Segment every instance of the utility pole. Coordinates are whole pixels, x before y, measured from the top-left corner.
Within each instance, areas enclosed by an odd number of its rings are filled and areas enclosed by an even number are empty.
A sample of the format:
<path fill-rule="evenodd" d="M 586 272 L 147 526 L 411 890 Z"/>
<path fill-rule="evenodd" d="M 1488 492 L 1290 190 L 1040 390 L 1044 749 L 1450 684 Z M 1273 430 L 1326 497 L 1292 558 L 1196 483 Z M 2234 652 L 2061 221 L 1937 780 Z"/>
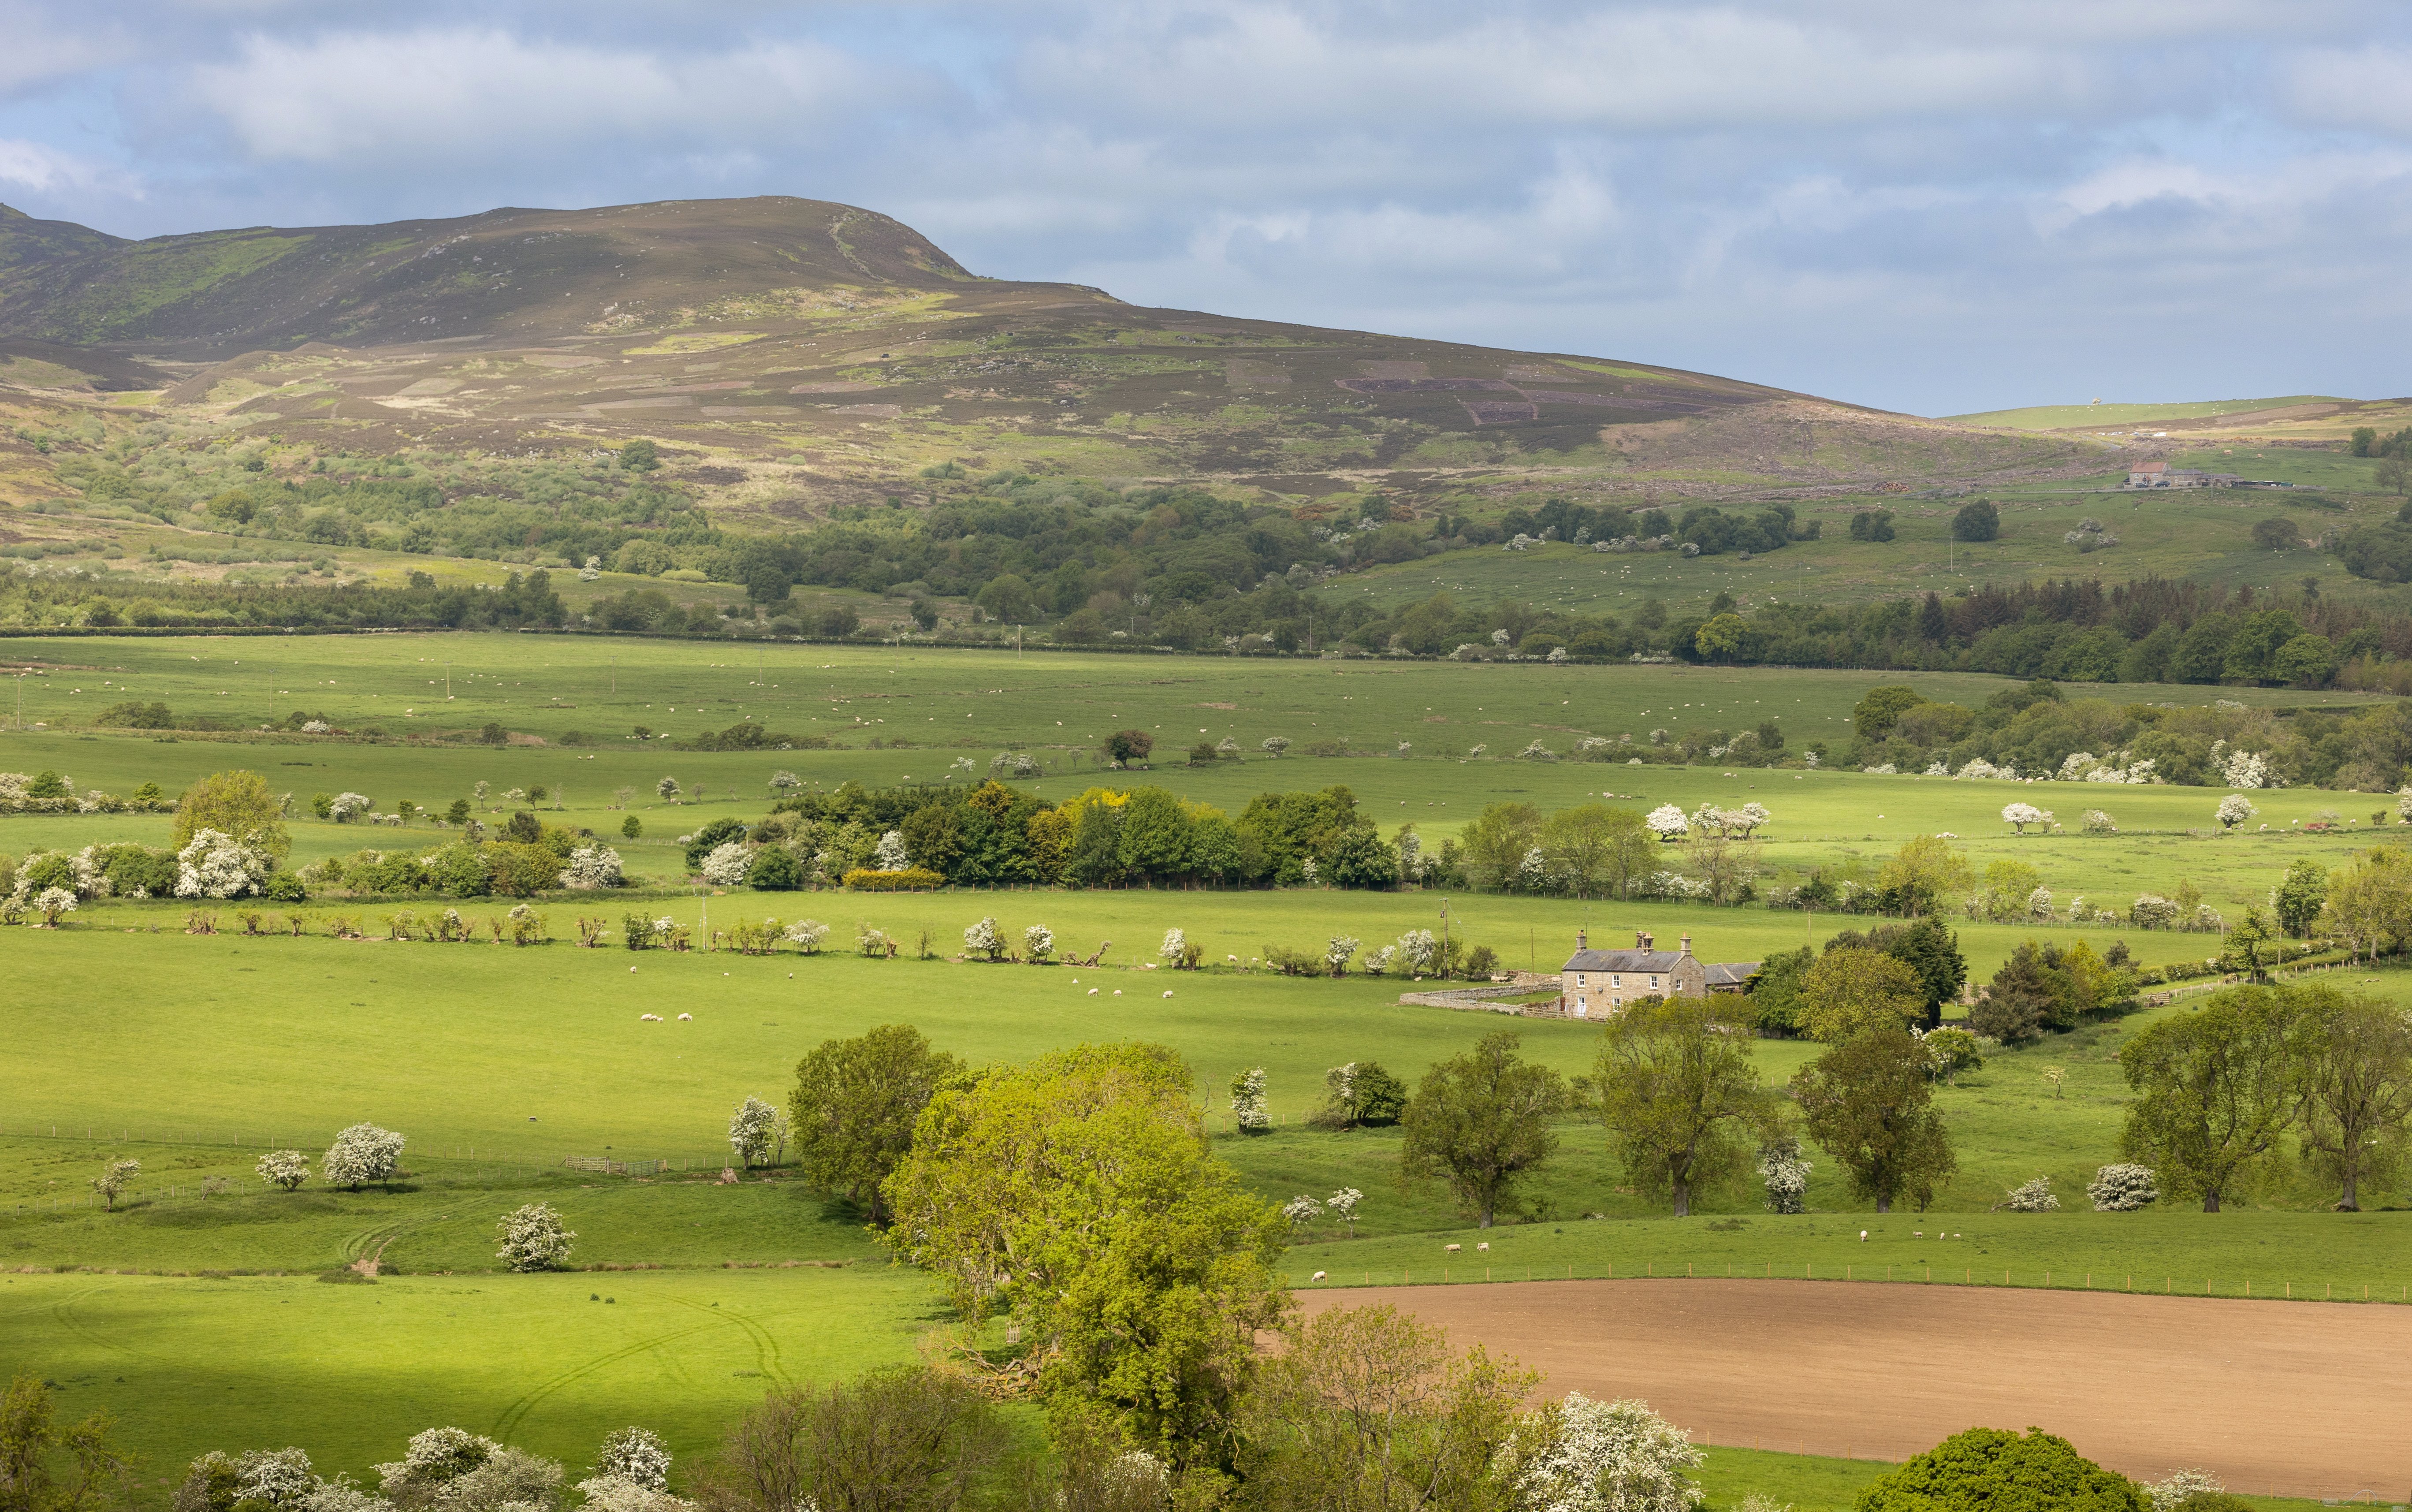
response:
<path fill-rule="evenodd" d="M 452 695 L 450 677 L 450 665 L 448 659 L 445 665 L 446 672 L 446 689 L 448 701 L 451 700 Z"/>
<path fill-rule="evenodd" d="M 1441 920 L 1444 926 L 1444 948 L 1442 958 L 1442 967 L 1445 974 L 1450 963 L 1451 959 L 1449 946 L 1450 926 L 1449 919 L 1449 901 L 1445 897 L 1441 904 Z"/>

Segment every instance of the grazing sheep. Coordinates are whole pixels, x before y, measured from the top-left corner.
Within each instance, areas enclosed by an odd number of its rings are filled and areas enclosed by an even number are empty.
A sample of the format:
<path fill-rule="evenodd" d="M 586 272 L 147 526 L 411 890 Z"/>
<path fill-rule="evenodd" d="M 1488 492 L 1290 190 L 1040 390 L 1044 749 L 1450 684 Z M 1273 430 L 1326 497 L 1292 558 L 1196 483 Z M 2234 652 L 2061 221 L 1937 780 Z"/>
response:
<path fill-rule="evenodd" d="M 1456 1243 L 1450 1243 L 1445 1246 L 1445 1253 L 1455 1254 L 1461 1251 L 1463 1245 Z"/>
<path fill-rule="evenodd" d="M 1322 1270 L 1318 1270 L 1313 1273 L 1312 1281 L 1319 1283 L 1325 1280 L 1327 1273 Z"/>
<path fill-rule="evenodd" d="M 692 1020 L 693 1014 L 686 1012 L 682 1012 L 678 1017 L 678 1021 L 688 1021 Z"/>
<path fill-rule="evenodd" d="M 1490 1248 L 1488 1241 L 1478 1242 L 1477 1248 L 1478 1252 L 1488 1252 Z"/>
<path fill-rule="evenodd" d="M 1172 991 L 1168 990 L 1162 993 L 1162 997 L 1166 999 L 1171 998 L 1173 994 Z"/>
<path fill-rule="evenodd" d="M 1096 988 L 1087 989 L 1087 995 L 1098 995 L 1100 990 Z"/>

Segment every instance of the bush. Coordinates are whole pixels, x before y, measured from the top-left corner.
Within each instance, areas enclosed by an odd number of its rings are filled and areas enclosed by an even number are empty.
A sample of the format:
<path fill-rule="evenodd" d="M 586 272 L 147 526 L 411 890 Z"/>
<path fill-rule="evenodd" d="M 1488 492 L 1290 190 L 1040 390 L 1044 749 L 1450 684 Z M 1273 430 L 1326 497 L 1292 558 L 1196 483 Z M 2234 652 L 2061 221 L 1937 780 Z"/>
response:
<path fill-rule="evenodd" d="M 1877 1477 L 1854 1502 L 1854 1512 L 2148 1512 L 2149 1505 L 2140 1487 L 2079 1455 L 2066 1440 L 2033 1429 L 2024 1433 L 1974 1427 Z"/>
<path fill-rule="evenodd" d="M 342 1130 L 320 1162 L 320 1176 L 329 1185 L 345 1185 L 356 1190 L 368 1182 L 390 1182 L 398 1172 L 399 1158 L 405 1142 L 404 1135 L 362 1123 Z"/>
<path fill-rule="evenodd" d="M 294 1191 L 307 1180 L 309 1173 L 306 1156 L 301 1151 L 282 1150 L 264 1153 L 256 1167 L 256 1172 L 265 1182 L 281 1190 Z"/>
<path fill-rule="evenodd" d="M 802 885 L 804 878 L 802 867 L 791 852 L 779 845 L 765 845 L 755 852 L 743 876 L 746 885 L 760 890 L 794 890 Z"/>
<path fill-rule="evenodd" d="M 1951 530 L 1953 539 L 1964 542 L 1982 542 L 1997 539 L 1999 533 L 1999 510 L 1991 501 L 1979 499 L 1962 507 L 1954 516 Z"/>
<path fill-rule="evenodd" d="M 879 871 L 860 868 L 845 873 L 842 885 L 851 890 L 881 892 L 916 890 L 934 890 L 945 885 L 946 879 L 942 873 L 922 867 L 908 867 L 898 870 Z"/>
<path fill-rule="evenodd" d="M 307 889 L 299 877 L 290 873 L 278 873 L 271 875 L 260 890 L 260 896 L 269 901 L 282 903 L 298 903 L 307 900 Z"/>
<path fill-rule="evenodd" d="M 566 1228 L 557 1211 L 542 1202 L 522 1206 L 498 1222 L 498 1238 L 502 1243 L 495 1255 L 516 1272 L 537 1272 L 560 1268 L 567 1259 L 576 1234 Z"/>
<path fill-rule="evenodd" d="M 708 822 L 690 836 L 684 849 L 684 859 L 687 871 L 694 873 L 701 869 L 705 858 L 724 844 L 743 841 L 748 829 L 742 821 L 730 816 L 723 816 Z"/>
<path fill-rule="evenodd" d="M 2058 1211 L 2060 1205 L 2048 1177 L 2038 1176 L 2009 1192 L 2004 1204 L 2009 1211 L 2024 1212 Z"/>
<path fill-rule="evenodd" d="M 2141 1165 L 2118 1163 L 2100 1167 L 2094 1181 L 2088 1184 L 2087 1193 L 2096 1211 L 2128 1211 L 2140 1210 L 2158 1199 L 2153 1170 Z"/>
<path fill-rule="evenodd" d="M 1464 962 L 1464 975 L 1470 978 L 1486 978 L 1496 973 L 1499 967 L 1499 961 L 1495 951 L 1488 946 L 1477 946 L 1467 952 Z"/>

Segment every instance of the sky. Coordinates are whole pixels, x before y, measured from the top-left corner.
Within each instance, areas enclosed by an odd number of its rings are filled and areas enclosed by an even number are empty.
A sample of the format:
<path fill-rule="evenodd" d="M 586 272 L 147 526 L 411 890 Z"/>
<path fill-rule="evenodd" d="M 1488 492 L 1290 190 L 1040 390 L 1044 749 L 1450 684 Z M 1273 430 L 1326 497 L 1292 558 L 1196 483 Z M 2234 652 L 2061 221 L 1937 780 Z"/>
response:
<path fill-rule="evenodd" d="M 1138 303 L 1675 365 L 1924 415 L 2038 404 L 2412 393 L 2412 7 L 2396 0 L 1831 0 L 1827 3 L 1559 4 L 1545 0 L 1007 0 L 672 4 L 326 0 L 0 0 L 0 203 L 134 238 L 257 223 L 308 226 L 768 192 L 845 201 L 898 216 L 983 274 L 1093 284 Z"/>

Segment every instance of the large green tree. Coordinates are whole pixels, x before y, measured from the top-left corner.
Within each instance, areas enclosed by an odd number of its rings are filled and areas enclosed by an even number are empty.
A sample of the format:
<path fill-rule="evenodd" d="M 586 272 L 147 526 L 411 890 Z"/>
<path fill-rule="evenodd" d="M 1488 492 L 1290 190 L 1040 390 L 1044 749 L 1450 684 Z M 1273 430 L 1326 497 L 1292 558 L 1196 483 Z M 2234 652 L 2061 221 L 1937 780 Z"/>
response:
<path fill-rule="evenodd" d="M 1897 958 L 1874 948 L 1846 947 L 1830 949 L 1809 967 L 1802 978 L 1799 1015 L 1802 1026 L 1811 1038 L 1840 1043 L 1863 1031 L 1885 1026 L 1901 1027 L 1920 1021 L 1924 1012 L 1924 987 L 1916 972 Z"/>
<path fill-rule="evenodd" d="M 1601 1114 L 1629 1181 L 1640 1191 L 1670 1197 L 1674 1216 L 1689 1216 L 1695 1192 L 1739 1169 L 1757 1141 L 1748 1135 L 1768 1122 L 1769 1105 L 1752 1059 L 1753 1040 L 1745 1025 L 1728 1014 L 1728 997 L 1644 998 L 1606 1022 L 1594 1075 Z"/>
<path fill-rule="evenodd" d="M 1880 1475 L 1855 1500 L 1853 1512 L 2149 1512 L 2153 1505 L 2140 1486 L 2080 1456 L 2066 1440 L 2032 1429 L 2024 1434 L 1995 1429 L 1973 1427 Z"/>
<path fill-rule="evenodd" d="M 2120 1051 L 2121 1073 L 2137 1095 L 2127 1111 L 2121 1145 L 2132 1158 L 2154 1167 L 2164 1188 L 2176 1195 L 2201 1197 L 2205 1212 L 2217 1212 L 2224 1196 L 2273 1151 L 2295 1114 L 2302 1083 L 2293 1040 L 2300 1016 L 2299 1001 L 2279 990 L 2247 985 L 2215 994 L 2200 1006 L 2158 1021 L 2135 1035 Z"/>
<path fill-rule="evenodd" d="M 1848 1171 L 1856 1194 L 1873 1200 L 1879 1213 L 1890 1212 L 1894 1199 L 1906 1195 L 1924 1208 L 1937 1186 L 1957 1169 L 1941 1115 L 1933 1106 L 1932 1061 L 1917 1039 L 1898 1022 L 1860 1033 L 1831 1050 L 1795 1074 L 1790 1086 L 1809 1134 Z"/>
<path fill-rule="evenodd" d="M 1249 1194 L 1232 1169 L 1208 1153 L 1189 1070 L 1174 1052 L 1154 1045 L 1080 1046 L 943 1091 L 923 1110 L 908 1154 L 885 1184 L 895 1217 L 886 1241 L 941 1278 L 962 1315 L 973 1321 L 1007 1312 L 1022 1326 L 1024 1354 L 1046 1391 L 1072 1408 L 1110 1413 L 1136 1440 L 1167 1455 L 1176 1466 L 1228 1465 L 1236 1452 L 1235 1408 L 1256 1369 L 1255 1334 L 1277 1322 L 1286 1299 L 1272 1270 L 1288 1228 L 1277 1209 Z"/>
<path fill-rule="evenodd" d="M 1625 898 L 1634 879 L 1652 868 L 1655 843 L 1637 812 L 1593 802 L 1555 812 L 1542 825 L 1537 838 L 1553 873 L 1572 883 L 1581 897 L 1589 898 L 1600 892 Z"/>
<path fill-rule="evenodd" d="M 828 1039 L 800 1061 L 788 1108 L 800 1166 L 808 1181 L 863 1208 L 876 1224 L 889 1218 L 881 1185 L 910 1149 L 918 1119 L 940 1089 L 961 1079 L 964 1070 L 955 1056 L 934 1050 L 912 1025 L 880 1026 L 852 1039 Z"/>
<path fill-rule="evenodd" d="M 208 774 L 191 785 L 181 797 L 173 820 L 172 847 L 181 851 L 199 829 L 212 829 L 282 859 L 290 853 L 291 843 L 283 822 L 284 799 L 272 791 L 265 779 L 257 772 L 239 770 Z"/>
<path fill-rule="evenodd" d="M 1493 1226 L 1498 1210 L 1512 1201 L 1515 1182 L 1552 1156 L 1559 1142 L 1550 1122 L 1566 1106 L 1566 1088 L 1556 1071 L 1526 1062 L 1517 1053 L 1521 1036 L 1502 1030 L 1484 1036 L 1472 1050 L 1438 1063 L 1428 1071 L 1403 1111 L 1402 1179 L 1411 1182 L 1439 1178 L 1451 1189 L 1463 1211 L 1482 1228 Z"/>
<path fill-rule="evenodd" d="M 2358 1211 L 2363 1181 L 2394 1172 L 2399 1166 L 2412 1115 L 2412 1023 L 2402 1007 L 2366 997 L 2347 995 L 2325 984 L 2306 984 L 2279 990 L 2294 998 L 2300 1012 L 2296 1054 L 2302 1076 L 2298 1139 L 2304 1152 L 2340 1185 L 2339 1211 Z"/>
<path fill-rule="evenodd" d="M 52 1385 L 31 1373 L 17 1375 L 0 1401 L 0 1512 L 92 1512 L 125 1502 L 129 1488 L 129 1460 L 110 1437 L 115 1422 L 104 1413 L 96 1413 L 71 1424 L 58 1422 Z M 72 1469 L 62 1477 L 62 1461 Z"/>

